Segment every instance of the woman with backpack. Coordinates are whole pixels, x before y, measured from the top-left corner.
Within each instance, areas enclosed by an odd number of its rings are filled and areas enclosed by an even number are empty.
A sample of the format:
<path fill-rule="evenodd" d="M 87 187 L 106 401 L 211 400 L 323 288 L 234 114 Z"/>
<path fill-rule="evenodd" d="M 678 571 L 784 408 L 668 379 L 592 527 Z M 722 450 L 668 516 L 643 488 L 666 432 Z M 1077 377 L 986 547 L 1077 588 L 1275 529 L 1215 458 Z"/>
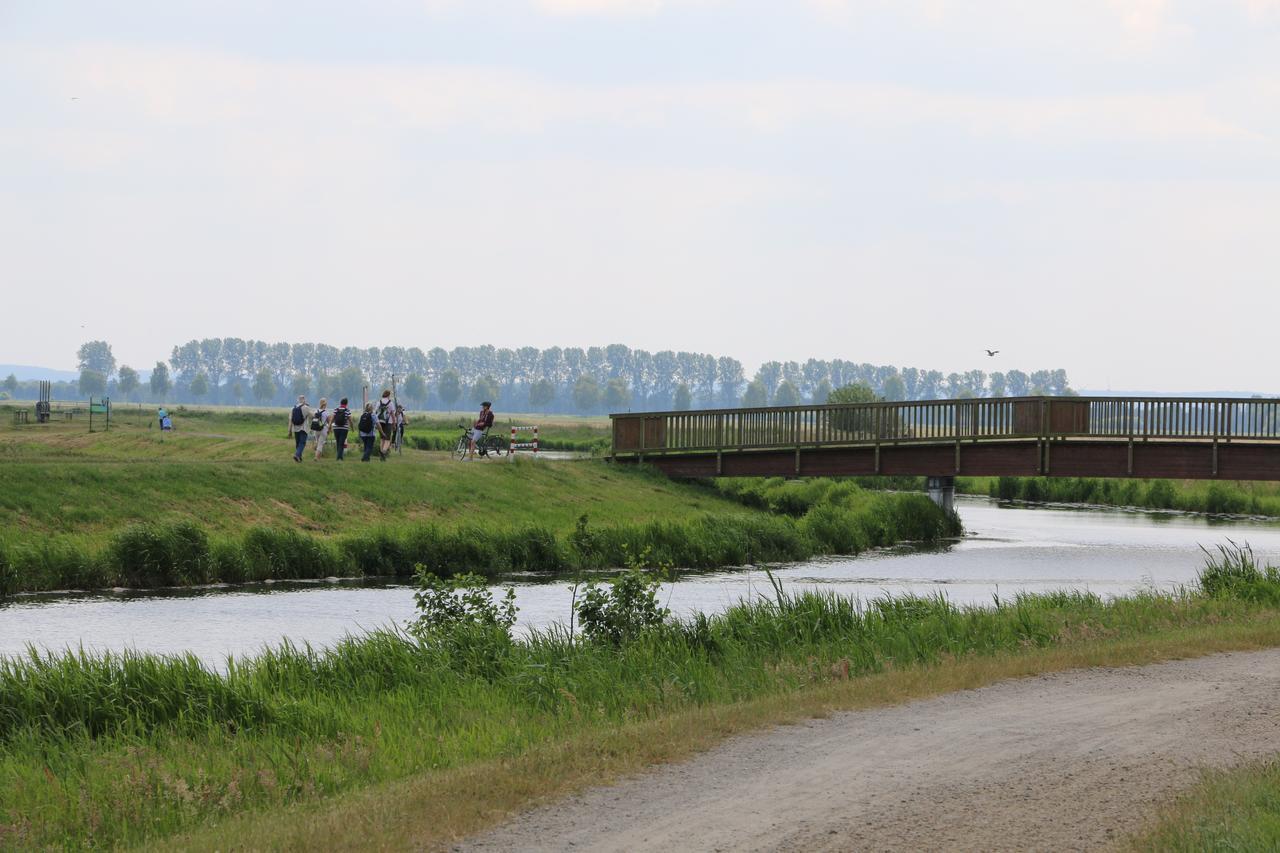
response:
<path fill-rule="evenodd" d="M 330 426 L 330 414 L 327 409 L 327 398 L 322 397 L 319 402 L 319 408 L 312 414 L 310 428 L 315 445 L 314 460 L 319 461 Z"/>
<path fill-rule="evenodd" d="M 375 439 L 378 433 L 376 420 L 373 413 L 374 404 L 370 402 L 365 404 L 363 412 L 360 417 L 357 427 L 359 436 L 363 445 L 362 462 L 368 462 L 373 451 Z"/>
<path fill-rule="evenodd" d="M 380 459 L 385 462 L 388 454 L 391 449 L 392 443 L 395 433 L 395 404 L 390 390 L 385 390 L 378 402 L 375 414 L 379 431 L 381 436 Z"/>
<path fill-rule="evenodd" d="M 336 444 L 336 461 L 343 461 L 346 441 L 351 424 L 352 414 L 348 406 L 348 398 L 342 398 L 339 405 L 332 413 L 330 419 L 332 433 Z"/>

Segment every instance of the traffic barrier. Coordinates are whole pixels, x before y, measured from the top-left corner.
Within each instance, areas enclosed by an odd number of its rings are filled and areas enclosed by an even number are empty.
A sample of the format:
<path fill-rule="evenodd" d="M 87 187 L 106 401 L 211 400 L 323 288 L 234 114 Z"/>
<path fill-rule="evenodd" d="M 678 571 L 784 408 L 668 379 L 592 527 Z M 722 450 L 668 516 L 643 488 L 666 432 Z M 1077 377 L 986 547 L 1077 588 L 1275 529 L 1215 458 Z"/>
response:
<path fill-rule="evenodd" d="M 539 427 L 536 425 L 532 426 L 511 426 L 511 437 L 508 449 L 508 458 L 519 450 L 531 450 L 535 459 L 537 458 L 539 438 Z M 531 431 L 533 440 L 524 442 L 517 442 L 517 431 Z"/>

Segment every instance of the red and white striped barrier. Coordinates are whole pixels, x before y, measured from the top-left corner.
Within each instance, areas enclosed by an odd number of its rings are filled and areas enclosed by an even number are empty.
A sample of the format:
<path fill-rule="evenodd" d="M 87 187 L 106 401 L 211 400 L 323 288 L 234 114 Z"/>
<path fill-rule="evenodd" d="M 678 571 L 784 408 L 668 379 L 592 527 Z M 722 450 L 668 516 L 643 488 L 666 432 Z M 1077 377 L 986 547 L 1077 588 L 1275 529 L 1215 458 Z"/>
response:
<path fill-rule="evenodd" d="M 536 425 L 532 426 L 511 426 L 511 439 L 509 444 L 508 455 L 509 457 L 519 450 L 532 450 L 535 460 L 537 457 L 539 442 L 539 427 Z M 532 431 L 532 440 L 524 442 L 517 442 L 517 431 Z"/>

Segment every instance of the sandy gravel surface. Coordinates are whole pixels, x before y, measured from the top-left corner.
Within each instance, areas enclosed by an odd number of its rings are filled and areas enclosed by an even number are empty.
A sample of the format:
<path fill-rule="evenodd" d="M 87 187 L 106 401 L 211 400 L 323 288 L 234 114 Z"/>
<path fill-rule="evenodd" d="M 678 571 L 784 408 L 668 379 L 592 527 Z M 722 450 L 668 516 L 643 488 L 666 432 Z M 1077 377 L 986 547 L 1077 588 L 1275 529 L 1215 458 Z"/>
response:
<path fill-rule="evenodd" d="M 1280 650 L 1220 655 L 1135 668 L 1083 670 L 1013 681 L 891 708 L 849 713 L 734 738 L 706 754 L 534 811 L 455 848 L 459 850 L 760 851 L 859 850 L 1093 850 L 1140 827 L 1156 804 L 1197 780 L 1196 767 L 1222 767 L 1280 752 Z"/>

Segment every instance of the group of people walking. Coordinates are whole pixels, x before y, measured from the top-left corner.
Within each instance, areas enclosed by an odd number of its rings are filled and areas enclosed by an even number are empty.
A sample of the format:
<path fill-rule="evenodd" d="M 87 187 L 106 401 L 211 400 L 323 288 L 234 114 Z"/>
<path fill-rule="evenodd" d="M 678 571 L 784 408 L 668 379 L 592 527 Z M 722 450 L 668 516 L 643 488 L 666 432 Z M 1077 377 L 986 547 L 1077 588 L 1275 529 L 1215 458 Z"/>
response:
<path fill-rule="evenodd" d="M 297 403 L 290 412 L 289 431 L 295 441 L 294 461 L 300 463 L 310 441 L 314 443 L 314 459 L 319 460 L 330 437 L 334 440 L 337 461 L 344 461 L 348 435 L 352 428 L 356 430 L 363 449 L 361 460 L 368 463 L 376 449 L 380 459 L 385 462 L 392 449 L 399 449 L 402 444 L 407 419 L 404 407 L 395 403 L 390 390 L 385 390 L 377 402 L 367 402 L 357 416 L 349 407 L 347 398 L 342 398 L 338 406 L 330 411 L 327 398 L 321 398 L 316 409 L 309 406 L 304 395 L 299 395 Z"/>

